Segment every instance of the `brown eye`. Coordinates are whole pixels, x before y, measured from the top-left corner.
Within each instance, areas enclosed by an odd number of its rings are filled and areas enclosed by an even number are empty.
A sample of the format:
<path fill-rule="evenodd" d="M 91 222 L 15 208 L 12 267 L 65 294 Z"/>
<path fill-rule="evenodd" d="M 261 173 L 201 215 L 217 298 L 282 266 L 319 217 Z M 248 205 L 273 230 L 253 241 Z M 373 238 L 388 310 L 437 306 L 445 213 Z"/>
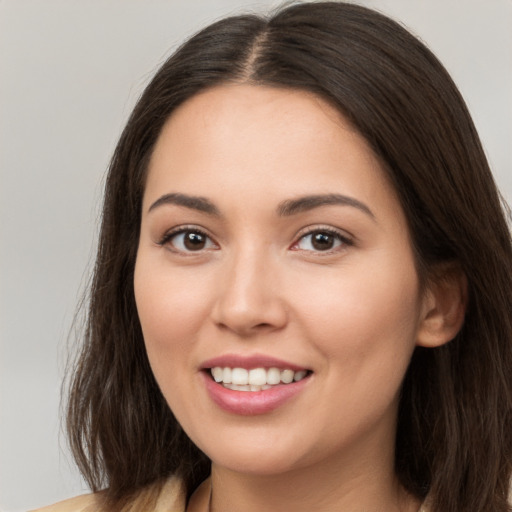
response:
<path fill-rule="evenodd" d="M 200 233 L 194 232 L 184 232 L 184 238 L 183 242 L 185 247 L 189 250 L 194 251 L 203 249 L 206 245 L 207 237 Z"/>
<path fill-rule="evenodd" d="M 171 248 L 179 252 L 197 252 L 210 249 L 217 247 L 208 235 L 200 231 L 191 229 L 185 229 L 165 236 L 160 245 L 170 245 Z"/>
<path fill-rule="evenodd" d="M 326 230 L 315 230 L 301 237 L 295 247 L 301 250 L 316 252 L 323 252 L 335 250 L 340 247 L 352 245 L 351 241 L 339 233 Z"/>
<path fill-rule="evenodd" d="M 312 235 L 311 243 L 314 249 L 321 251 L 324 250 L 328 250 L 333 248 L 336 240 L 334 236 L 330 234 L 326 233 L 316 233 Z"/>

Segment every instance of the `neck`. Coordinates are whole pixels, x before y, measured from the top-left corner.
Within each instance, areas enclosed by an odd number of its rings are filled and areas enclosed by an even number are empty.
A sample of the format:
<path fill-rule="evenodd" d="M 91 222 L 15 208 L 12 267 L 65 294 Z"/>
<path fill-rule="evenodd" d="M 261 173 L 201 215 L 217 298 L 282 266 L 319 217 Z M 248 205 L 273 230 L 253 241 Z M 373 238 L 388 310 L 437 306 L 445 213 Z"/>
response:
<path fill-rule="evenodd" d="M 393 461 L 383 459 L 370 461 L 362 458 L 350 464 L 339 464 L 339 460 L 327 461 L 321 466 L 298 468 L 283 474 L 257 475 L 236 472 L 216 465 L 212 465 L 210 512 L 226 512 L 234 510 L 253 512 L 264 510 L 268 512 L 281 512 L 286 509 L 301 512 L 316 510 L 324 512 L 360 512 L 368 510 L 383 512 L 416 512 L 420 507 L 420 501 L 406 493 L 398 482 L 393 471 Z"/>

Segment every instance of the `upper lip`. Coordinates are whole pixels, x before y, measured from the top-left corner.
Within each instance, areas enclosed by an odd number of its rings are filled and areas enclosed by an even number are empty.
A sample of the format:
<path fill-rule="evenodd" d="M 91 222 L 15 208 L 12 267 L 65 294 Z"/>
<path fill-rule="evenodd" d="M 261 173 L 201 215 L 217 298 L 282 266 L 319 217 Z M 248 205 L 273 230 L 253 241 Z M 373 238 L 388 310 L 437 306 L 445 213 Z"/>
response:
<path fill-rule="evenodd" d="M 201 369 L 208 369 L 216 367 L 245 368 L 245 369 L 262 368 L 269 368 L 290 369 L 296 371 L 307 370 L 308 368 L 280 359 L 271 356 L 260 354 L 255 354 L 250 356 L 235 354 L 226 354 L 209 359 L 201 364 Z"/>

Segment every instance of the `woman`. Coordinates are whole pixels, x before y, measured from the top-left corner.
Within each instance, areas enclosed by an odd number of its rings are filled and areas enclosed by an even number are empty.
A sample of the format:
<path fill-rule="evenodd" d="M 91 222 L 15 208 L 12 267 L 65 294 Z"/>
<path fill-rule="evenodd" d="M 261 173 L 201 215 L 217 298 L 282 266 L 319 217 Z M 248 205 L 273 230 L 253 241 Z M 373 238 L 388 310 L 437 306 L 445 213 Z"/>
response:
<path fill-rule="evenodd" d="M 73 375 L 67 425 L 76 459 L 95 494 L 60 504 L 54 510 L 261 510 L 506 511 L 511 462 L 511 243 L 499 196 L 469 114 L 453 82 L 432 54 L 398 24 L 366 8 L 342 3 L 317 3 L 289 6 L 268 19 L 245 15 L 218 21 L 195 36 L 162 66 L 135 108 L 115 152 L 107 182 L 101 234 L 84 346 Z"/>

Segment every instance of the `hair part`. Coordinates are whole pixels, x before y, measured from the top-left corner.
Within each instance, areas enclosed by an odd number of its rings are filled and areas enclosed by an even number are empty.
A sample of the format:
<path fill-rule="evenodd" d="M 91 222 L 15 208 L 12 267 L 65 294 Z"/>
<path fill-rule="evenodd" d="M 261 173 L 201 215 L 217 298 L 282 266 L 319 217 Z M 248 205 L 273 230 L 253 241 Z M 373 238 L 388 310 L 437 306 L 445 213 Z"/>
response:
<path fill-rule="evenodd" d="M 422 283 L 436 278 L 436 269 L 447 261 L 458 266 L 468 279 L 469 296 L 465 325 L 453 341 L 437 349 L 416 348 L 402 387 L 396 444 L 396 471 L 404 488 L 420 498 L 430 493 L 433 510 L 456 510 L 461 512 L 508 511 L 507 497 L 512 465 L 512 399 L 511 394 L 512 340 L 512 250 L 509 232 L 498 193 L 471 118 L 461 96 L 445 69 L 425 46 L 394 21 L 370 9 L 337 1 L 290 5 L 268 18 L 251 15 L 231 17 L 214 23 L 194 36 L 164 63 L 137 103 L 114 153 L 106 183 L 103 217 L 84 340 L 72 377 L 67 420 L 71 446 L 80 469 L 94 491 L 106 487 L 105 496 L 112 510 L 120 510 L 127 496 L 172 474 L 181 475 L 190 494 L 209 473 L 209 460 L 186 436 L 163 398 L 149 366 L 134 299 L 133 277 L 140 227 L 142 199 L 148 163 L 163 125 L 179 105 L 203 90 L 225 83 L 245 83 L 310 91 L 331 103 L 370 144 L 393 184 L 407 218 Z"/>

